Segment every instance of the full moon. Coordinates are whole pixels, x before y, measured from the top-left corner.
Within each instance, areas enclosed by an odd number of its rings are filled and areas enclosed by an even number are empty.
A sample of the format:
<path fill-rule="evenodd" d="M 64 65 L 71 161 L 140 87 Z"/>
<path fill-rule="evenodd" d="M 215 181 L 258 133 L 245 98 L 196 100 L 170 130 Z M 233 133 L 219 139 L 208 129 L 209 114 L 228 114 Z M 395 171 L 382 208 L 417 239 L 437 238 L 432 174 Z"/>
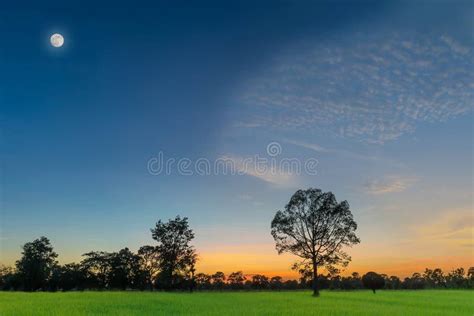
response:
<path fill-rule="evenodd" d="M 64 38 L 61 34 L 57 33 L 51 35 L 50 40 L 51 45 L 54 47 L 58 48 L 62 46 L 63 46 L 64 42 Z"/>

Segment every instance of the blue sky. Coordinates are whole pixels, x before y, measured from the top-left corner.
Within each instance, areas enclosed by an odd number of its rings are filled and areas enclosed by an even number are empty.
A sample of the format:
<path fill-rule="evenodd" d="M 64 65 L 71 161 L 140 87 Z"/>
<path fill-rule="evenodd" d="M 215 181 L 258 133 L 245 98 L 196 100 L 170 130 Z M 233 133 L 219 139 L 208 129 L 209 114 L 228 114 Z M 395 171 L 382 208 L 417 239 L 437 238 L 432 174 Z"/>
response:
<path fill-rule="evenodd" d="M 448 266 L 452 260 L 462 265 L 472 262 L 473 49 L 472 22 L 473 6 L 468 2 L 368 3 L 279 2 L 199 3 L 163 2 L 134 4 L 46 3 L 25 5 L 6 4 L 0 15 L 0 32 L 5 44 L 0 47 L 0 97 L 2 129 L 2 203 L 1 234 L 2 262 L 11 263 L 18 256 L 20 244 L 42 235 L 49 236 L 63 261 L 78 260 L 80 254 L 90 250 L 116 250 L 127 245 L 134 249 L 152 240 L 148 229 L 159 219 L 166 219 L 179 214 L 189 217 L 197 235 L 196 244 L 201 253 L 202 270 L 210 270 L 222 263 L 225 269 L 243 269 L 253 273 L 265 270 L 258 262 L 271 262 L 278 273 L 289 273 L 288 259 L 276 256 L 268 227 L 276 210 L 283 207 L 297 188 L 315 187 L 333 191 L 340 200 L 348 199 L 360 228 L 361 245 L 352 253 L 354 269 L 364 270 L 370 262 L 378 262 L 382 272 L 406 273 L 393 266 L 408 262 Z M 277 141 L 283 152 L 276 158 L 318 159 L 317 175 L 260 174 L 195 176 L 149 174 L 147 161 L 162 151 L 165 157 L 214 160 L 226 156 L 237 162 L 257 154 L 265 156 L 268 143 Z M 49 36 L 56 32 L 65 35 L 65 45 L 59 49 L 49 46 Z M 396 261 L 392 254 L 398 251 L 405 253 Z M 223 257 L 241 258 L 229 264 Z"/>

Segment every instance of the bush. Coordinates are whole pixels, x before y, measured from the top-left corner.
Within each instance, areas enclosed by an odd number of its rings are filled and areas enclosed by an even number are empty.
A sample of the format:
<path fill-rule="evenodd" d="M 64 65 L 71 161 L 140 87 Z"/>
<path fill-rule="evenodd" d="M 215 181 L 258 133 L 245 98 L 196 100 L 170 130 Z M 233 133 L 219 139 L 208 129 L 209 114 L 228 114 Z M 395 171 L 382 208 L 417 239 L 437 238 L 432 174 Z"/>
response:
<path fill-rule="evenodd" d="M 367 272 L 362 278 L 362 282 L 364 286 L 365 287 L 372 290 L 375 295 L 377 289 L 380 289 L 384 287 L 385 283 L 385 282 L 384 278 L 380 275 L 374 272 Z"/>

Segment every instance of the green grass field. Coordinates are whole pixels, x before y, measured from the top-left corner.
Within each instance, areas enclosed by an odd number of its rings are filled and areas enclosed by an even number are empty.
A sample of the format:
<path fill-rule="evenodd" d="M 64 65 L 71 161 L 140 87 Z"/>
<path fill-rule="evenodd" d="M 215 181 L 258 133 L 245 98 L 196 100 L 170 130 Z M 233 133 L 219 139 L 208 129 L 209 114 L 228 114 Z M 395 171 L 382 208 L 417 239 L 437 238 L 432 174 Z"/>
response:
<path fill-rule="evenodd" d="M 452 290 L 447 291 L 437 290 L 425 290 L 421 291 L 381 291 L 374 295 L 368 291 L 340 292 L 322 291 L 320 298 L 312 298 L 310 292 L 204 292 L 191 294 L 187 293 L 135 292 L 88 292 L 40 293 L 0 292 L 0 315 L 69 315 L 233 315 L 379 315 L 470 315 L 474 315 L 474 291 Z"/>

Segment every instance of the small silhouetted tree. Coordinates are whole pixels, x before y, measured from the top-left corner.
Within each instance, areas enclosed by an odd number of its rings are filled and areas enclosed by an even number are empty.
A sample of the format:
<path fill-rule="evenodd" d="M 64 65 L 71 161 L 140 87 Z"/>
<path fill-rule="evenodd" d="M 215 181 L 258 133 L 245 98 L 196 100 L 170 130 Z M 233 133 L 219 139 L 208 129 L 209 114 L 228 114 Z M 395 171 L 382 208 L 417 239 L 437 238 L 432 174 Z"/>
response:
<path fill-rule="evenodd" d="M 474 278 L 474 267 L 469 267 L 467 274 L 468 278 Z"/>
<path fill-rule="evenodd" d="M 125 290 L 127 288 L 138 289 L 142 289 L 145 287 L 143 277 L 143 272 L 140 268 L 140 257 L 132 252 L 127 247 L 117 252 L 111 253 L 108 262 L 110 269 L 108 277 L 108 288 Z"/>
<path fill-rule="evenodd" d="M 195 277 L 196 269 L 196 264 L 198 259 L 197 255 L 194 251 L 193 253 L 189 255 L 184 263 L 185 267 L 184 269 L 188 288 L 191 293 L 193 292 L 196 285 Z"/>
<path fill-rule="evenodd" d="M 108 252 L 100 251 L 92 251 L 81 255 L 85 258 L 81 261 L 81 265 L 86 274 L 86 282 L 89 288 L 94 288 L 103 289 L 109 287 L 109 281 L 110 273 L 111 269 L 110 260 L 113 254 Z"/>
<path fill-rule="evenodd" d="M 347 201 L 338 203 L 333 193 L 311 188 L 307 190 L 299 190 L 293 195 L 283 211 L 278 211 L 271 224 L 271 233 L 275 241 L 278 253 L 288 252 L 300 257 L 304 263 L 309 263 L 312 271 L 312 285 L 314 297 L 319 295 L 318 280 L 318 267 L 332 267 L 336 265 L 347 266 L 351 258 L 343 250 L 343 246 L 351 246 L 360 242 L 355 233 L 357 227 Z"/>
<path fill-rule="evenodd" d="M 428 287 L 434 288 L 441 287 L 446 287 L 445 280 L 445 278 L 443 272 L 440 268 L 432 269 L 434 270 L 426 268 L 424 274 L 423 272 L 423 277 Z"/>
<path fill-rule="evenodd" d="M 467 284 L 468 288 L 474 288 L 474 267 L 469 267 L 467 274 Z"/>
<path fill-rule="evenodd" d="M 50 243 L 49 239 L 44 236 L 31 242 L 24 244 L 21 259 L 16 262 L 16 267 L 18 275 L 24 290 L 27 291 L 34 291 L 40 289 L 46 289 L 51 277 L 53 268 L 57 265 L 57 260 L 56 262 L 57 255 L 53 250 L 53 248 Z"/>
<path fill-rule="evenodd" d="M 226 279 L 225 274 L 222 272 L 219 271 L 217 272 L 211 276 L 212 284 L 214 289 L 221 290 L 225 287 L 225 283 Z"/>
<path fill-rule="evenodd" d="M 195 280 L 196 286 L 198 290 L 207 290 L 211 289 L 212 285 L 211 284 L 211 276 L 207 274 L 203 273 L 199 273 L 195 275 Z"/>
<path fill-rule="evenodd" d="M 367 272 L 362 278 L 362 282 L 365 288 L 371 289 L 375 295 L 377 289 L 381 289 L 383 288 L 385 284 L 385 280 L 382 275 L 378 274 L 374 272 Z"/>
<path fill-rule="evenodd" d="M 265 275 L 255 274 L 257 275 L 253 275 L 252 278 L 251 284 L 254 289 L 257 289 L 262 290 L 268 288 L 269 284 L 268 276 L 267 278 Z"/>
<path fill-rule="evenodd" d="M 87 276 L 84 270 L 81 265 L 75 263 L 71 263 L 65 265 L 61 267 L 61 276 L 59 284 L 59 288 L 66 291 L 74 289 L 78 290 L 82 290 L 85 288 L 86 284 L 85 284 Z"/>
<path fill-rule="evenodd" d="M 426 281 L 420 273 L 416 272 L 412 274 L 413 275 L 409 278 L 405 278 L 404 282 L 405 288 L 412 289 L 416 289 L 414 290 L 420 289 L 424 289 L 426 286 Z"/>
<path fill-rule="evenodd" d="M 246 278 L 242 272 L 243 271 L 238 271 L 230 274 L 227 279 L 229 284 L 232 289 L 242 289 Z"/>
<path fill-rule="evenodd" d="M 283 281 L 281 276 L 275 276 L 271 278 L 269 284 L 270 284 L 270 288 L 274 290 L 281 290 L 283 287 Z"/>
<path fill-rule="evenodd" d="M 284 282 L 284 288 L 288 290 L 294 290 L 298 289 L 298 282 L 295 280 L 288 280 Z"/>
<path fill-rule="evenodd" d="M 467 279 L 464 278 L 465 271 L 462 267 L 453 270 L 447 275 L 445 279 L 448 287 L 453 288 L 462 288 L 467 287 Z"/>
<path fill-rule="evenodd" d="M 311 286 L 312 285 L 312 281 L 313 273 L 310 263 L 304 261 L 302 262 L 298 262 L 294 263 L 291 269 L 295 271 L 300 275 L 300 279 L 299 279 L 301 287 L 303 288 L 307 288 Z"/>
<path fill-rule="evenodd" d="M 155 227 L 151 230 L 152 234 L 152 238 L 158 242 L 156 249 L 160 257 L 159 266 L 160 272 L 158 278 L 160 287 L 164 289 L 174 289 L 178 287 L 180 282 L 185 282 L 190 283 L 190 288 L 192 291 L 193 283 L 191 279 L 191 283 L 189 277 L 194 275 L 194 267 L 196 260 L 196 253 L 194 247 L 190 244 L 194 237 L 194 232 L 189 228 L 188 218 L 177 216 L 176 218 L 165 223 L 160 220 L 157 222 Z"/>
<path fill-rule="evenodd" d="M 401 288 L 401 283 L 402 283 L 400 279 L 396 276 L 390 276 L 387 280 L 386 278 L 386 283 L 385 287 L 389 289 L 393 289 L 396 290 Z"/>
<path fill-rule="evenodd" d="M 20 285 L 21 280 L 19 278 L 18 274 L 12 267 L 8 267 L 1 265 L 0 266 L 0 289 L 3 290 L 17 290 L 20 288 L 21 284 Z"/>
<path fill-rule="evenodd" d="M 160 267 L 160 257 L 159 250 L 156 248 L 158 247 L 146 245 L 139 248 L 138 252 L 141 268 L 144 272 L 144 276 L 147 278 L 146 287 L 153 291 L 153 286 L 154 280 L 159 271 Z"/>
<path fill-rule="evenodd" d="M 243 285 L 243 289 L 248 290 L 252 290 L 253 287 L 252 282 L 251 280 L 246 280 Z"/>

